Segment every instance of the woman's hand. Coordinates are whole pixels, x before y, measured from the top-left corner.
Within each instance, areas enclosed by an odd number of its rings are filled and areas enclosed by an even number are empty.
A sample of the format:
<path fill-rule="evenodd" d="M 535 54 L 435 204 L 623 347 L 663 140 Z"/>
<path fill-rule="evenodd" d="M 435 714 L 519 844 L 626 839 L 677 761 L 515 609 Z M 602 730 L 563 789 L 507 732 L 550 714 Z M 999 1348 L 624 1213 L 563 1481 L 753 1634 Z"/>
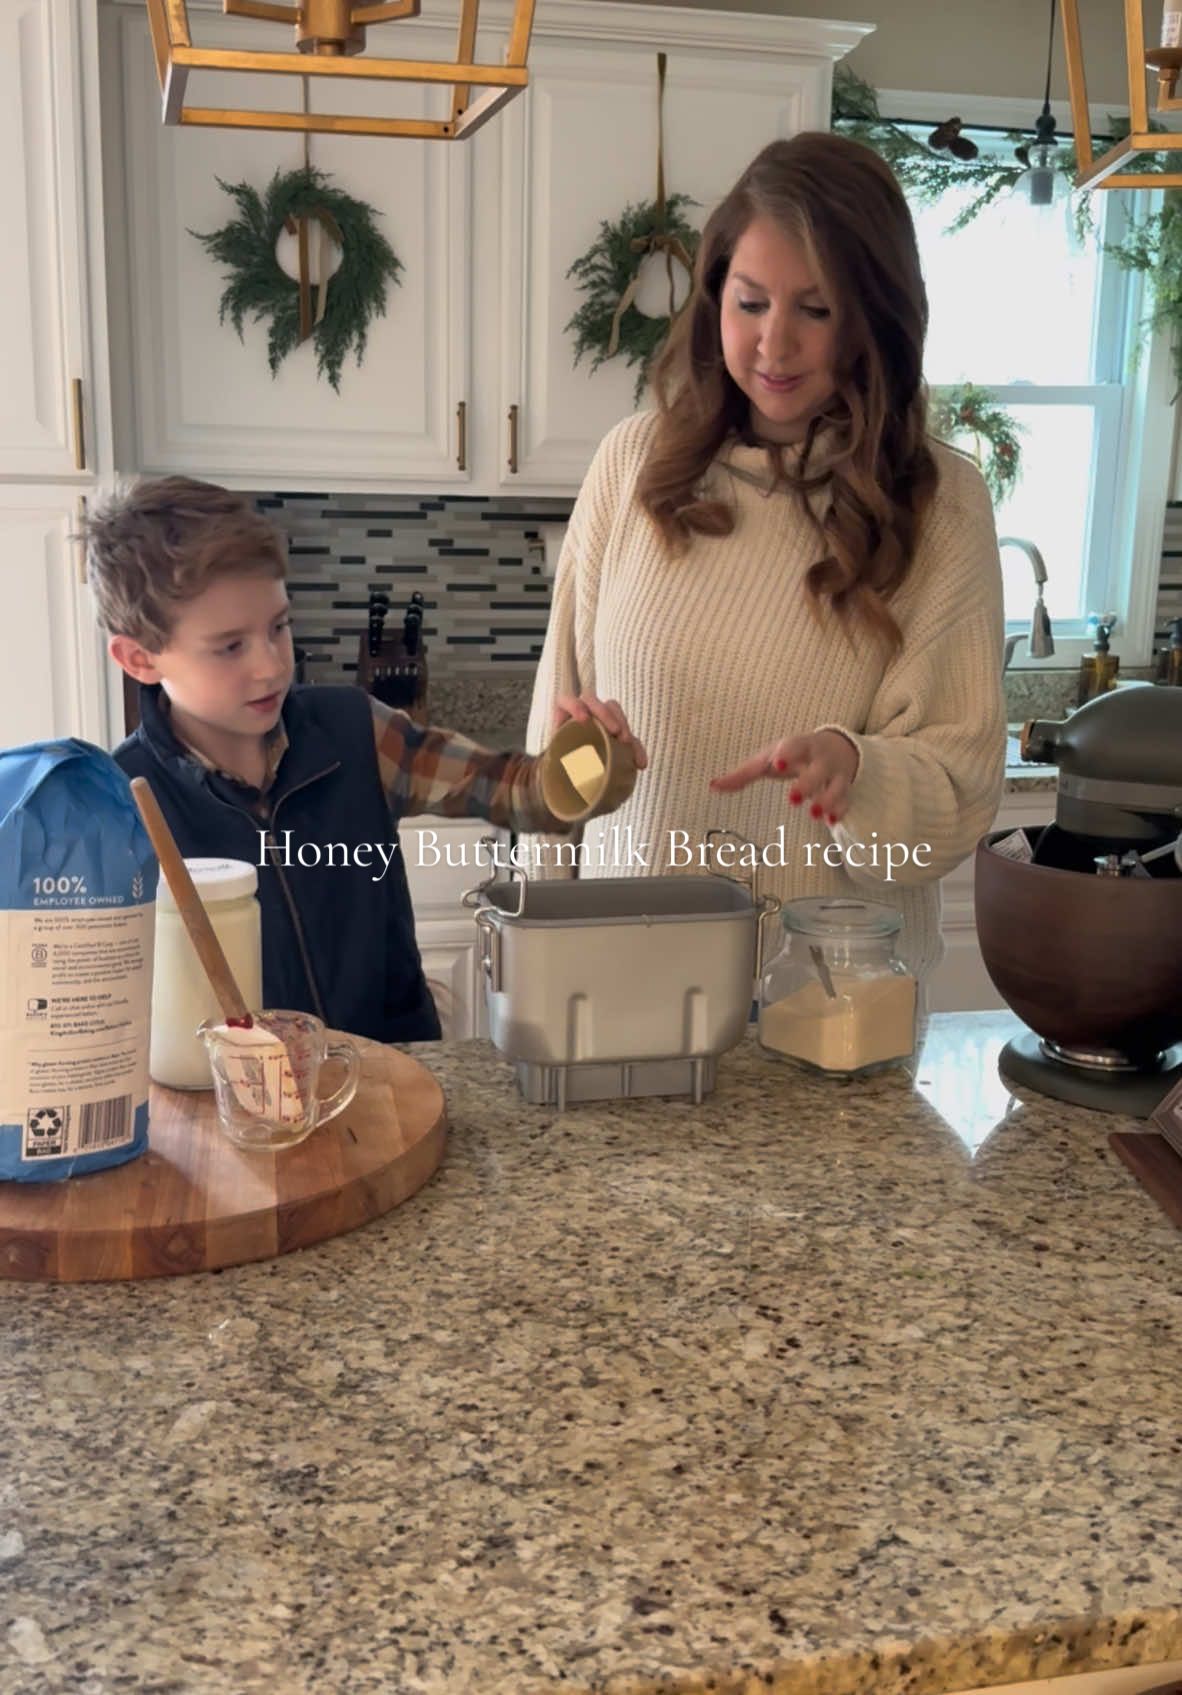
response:
<path fill-rule="evenodd" d="M 579 695 L 561 694 L 555 698 L 553 728 L 557 728 L 568 719 L 584 721 L 594 717 L 618 740 L 631 746 L 637 769 L 644 769 L 648 764 L 646 750 L 632 732 L 620 705 L 615 700 L 603 701 L 593 694 L 585 693 Z"/>
<path fill-rule="evenodd" d="M 811 817 L 835 824 L 847 810 L 849 791 L 858 767 L 859 756 L 854 744 L 838 731 L 823 730 L 813 734 L 786 738 L 761 751 L 733 770 L 711 780 L 710 789 L 716 792 L 735 792 L 762 778 L 789 782 L 789 800 L 792 805 L 810 804 Z"/>

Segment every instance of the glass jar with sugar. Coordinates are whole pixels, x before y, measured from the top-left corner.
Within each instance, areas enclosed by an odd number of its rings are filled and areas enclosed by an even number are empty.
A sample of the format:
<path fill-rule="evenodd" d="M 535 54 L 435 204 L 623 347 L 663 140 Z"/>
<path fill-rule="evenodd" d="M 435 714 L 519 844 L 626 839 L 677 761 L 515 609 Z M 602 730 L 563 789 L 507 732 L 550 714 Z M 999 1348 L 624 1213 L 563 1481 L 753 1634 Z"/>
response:
<path fill-rule="evenodd" d="M 911 1057 L 916 1045 L 917 983 L 894 951 L 902 917 L 893 909 L 880 903 L 833 897 L 816 897 L 788 903 L 780 915 L 786 938 L 761 980 L 758 1032 L 759 1045 L 770 1054 L 835 1077 L 862 1076 Z"/>
<path fill-rule="evenodd" d="M 221 1018 L 219 1004 L 165 880 L 161 878 L 157 895 L 149 1061 L 149 1073 L 154 1082 L 178 1089 L 213 1089 L 213 1078 L 205 1044 L 197 1032 L 203 1021 Z M 257 871 L 249 862 L 216 858 L 188 858 L 184 860 L 248 1008 L 255 1010 L 262 1006 L 261 915 L 257 897 Z"/>

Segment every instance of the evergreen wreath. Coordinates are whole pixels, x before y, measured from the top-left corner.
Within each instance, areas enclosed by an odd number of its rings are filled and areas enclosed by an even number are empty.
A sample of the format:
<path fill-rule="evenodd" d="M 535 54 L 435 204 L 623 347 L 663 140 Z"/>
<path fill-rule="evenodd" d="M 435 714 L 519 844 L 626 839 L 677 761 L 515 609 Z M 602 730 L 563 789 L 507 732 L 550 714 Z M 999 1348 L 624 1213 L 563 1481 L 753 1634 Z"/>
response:
<path fill-rule="evenodd" d="M 325 377 L 338 394 L 343 361 L 351 349 L 361 365 L 372 318 L 385 315 L 387 286 L 399 284 L 403 265 L 376 226 L 374 209 L 335 187 L 323 172 L 308 166 L 274 175 L 263 197 L 248 183 L 218 183 L 237 203 L 238 215 L 214 234 L 191 232 L 230 273 L 220 301 L 219 322 L 229 319 L 241 339 L 247 314 L 257 321 L 268 319 L 268 364 L 273 377 L 283 359 L 309 334 L 315 345 L 318 375 Z M 298 282 L 280 269 L 275 250 L 280 233 L 315 218 L 339 241 L 343 256 L 338 270 L 321 287 L 318 321 L 310 321 L 307 277 Z"/>
<path fill-rule="evenodd" d="M 1021 447 L 1018 437 L 1023 429 L 1004 408 L 994 402 L 989 390 L 968 383 L 933 391 L 929 417 L 929 433 L 946 442 L 958 434 L 970 433 L 989 446 L 988 457 L 982 467 L 982 474 L 995 505 L 1001 505 L 1013 492 L 1019 479 L 1021 462 Z"/>
<path fill-rule="evenodd" d="M 649 362 L 668 334 L 673 316 L 648 317 L 633 305 L 634 286 L 638 273 L 638 255 L 664 250 L 670 270 L 675 260 L 690 272 L 700 235 L 684 215 L 684 208 L 697 204 L 686 194 L 672 194 L 664 201 L 663 218 L 658 201 L 629 205 L 616 222 L 601 221 L 598 238 L 584 255 L 574 262 L 566 275 L 575 279 L 586 298 L 564 329 L 575 336 L 575 366 L 585 354 L 590 356 L 592 373 L 619 351 L 628 366 L 640 365 L 634 394 L 637 404 L 642 396 Z"/>

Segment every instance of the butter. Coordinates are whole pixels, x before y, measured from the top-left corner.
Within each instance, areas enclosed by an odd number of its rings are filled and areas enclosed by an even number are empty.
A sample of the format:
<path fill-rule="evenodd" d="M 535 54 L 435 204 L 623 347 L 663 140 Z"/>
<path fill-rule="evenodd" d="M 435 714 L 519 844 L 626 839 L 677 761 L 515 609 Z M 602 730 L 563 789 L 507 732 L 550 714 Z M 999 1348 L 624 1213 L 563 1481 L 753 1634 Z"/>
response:
<path fill-rule="evenodd" d="M 591 804 L 596 800 L 605 771 L 604 763 L 594 748 L 589 745 L 583 745 L 562 756 L 560 762 L 567 777 L 584 801 Z"/>

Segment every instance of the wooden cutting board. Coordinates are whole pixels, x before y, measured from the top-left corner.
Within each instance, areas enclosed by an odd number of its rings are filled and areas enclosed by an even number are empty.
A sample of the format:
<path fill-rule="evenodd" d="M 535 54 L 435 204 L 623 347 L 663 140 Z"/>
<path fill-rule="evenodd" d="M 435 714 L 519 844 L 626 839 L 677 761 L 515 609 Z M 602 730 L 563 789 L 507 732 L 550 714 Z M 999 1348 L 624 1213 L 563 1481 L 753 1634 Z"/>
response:
<path fill-rule="evenodd" d="M 1162 1135 L 1152 1131 L 1137 1132 L 1112 1132 L 1109 1137 L 1109 1143 L 1175 1225 L 1182 1229 L 1182 1160 Z"/>
<path fill-rule="evenodd" d="M 443 1090 L 429 1071 L 405 1053 L 369 1040 L 354 1039 L 363 1059 L 359 1088 L 350 1106 L 296 1147 L 276 1153 L 239 1150 L 218 1130 L 213 1091 L 180 1091 L 150 1086 L 149 1151 L 123 1166 L 57 1183 L 0 1182 L 0 1275 L 13 1279 L 66 1281 L 117 1280 L 205 1271 L 279 1255 L 354 1229 L 408 1199 L 428 1180 L 441 1162 L 447 1134 Z M 329 1062 L 325 1084 L 335 1087 L 337 1067 Z"/>

